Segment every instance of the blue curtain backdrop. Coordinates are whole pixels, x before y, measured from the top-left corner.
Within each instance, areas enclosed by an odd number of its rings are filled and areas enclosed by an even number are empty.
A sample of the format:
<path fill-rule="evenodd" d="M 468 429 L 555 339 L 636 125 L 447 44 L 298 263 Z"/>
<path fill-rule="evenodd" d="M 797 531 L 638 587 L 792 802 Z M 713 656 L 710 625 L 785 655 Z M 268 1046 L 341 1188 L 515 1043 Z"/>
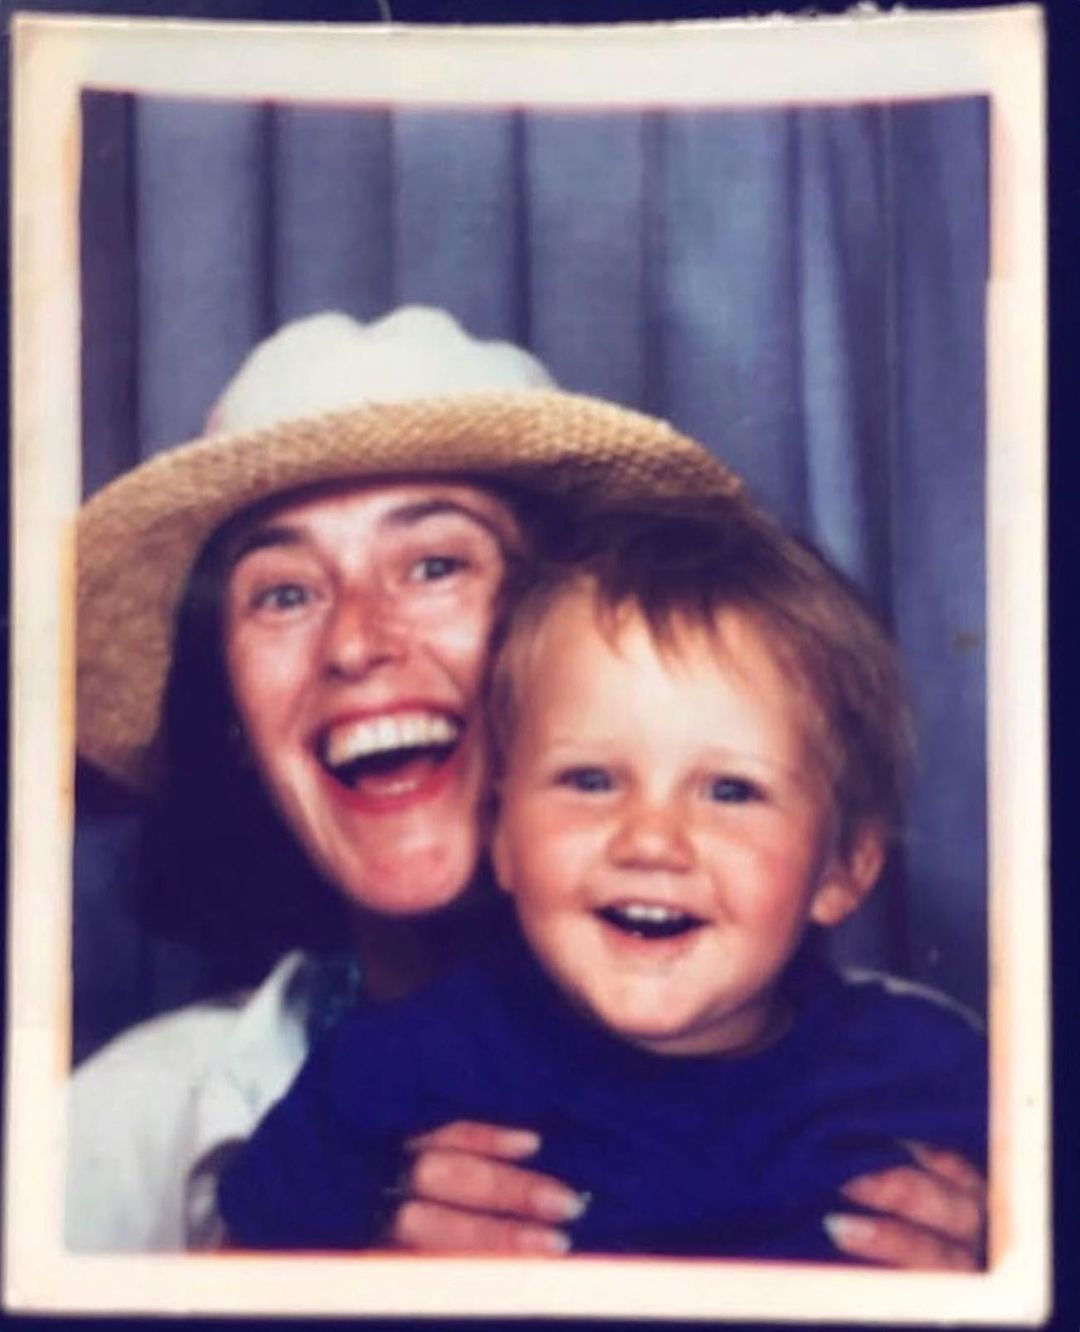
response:
<path fill-rule="evenodd" d="M 444 305 L 477 336 L 508 338 L 532 349 L 566 389 L 599 395 L 667 417 L 734 467 L 781 520 L 819 544 L 862 585 L 899 640 L 910 677 L 920 734 L 920 767 L 904 844 L 887 882 L 836 942 L 841 959 L 903 972 L 980 1007 L 985 1000 L 984 303 L 988 261 L 988 104 L 980 98 L 816 108 L 580 111 L 377 109 L 182 101 L 97 93 L 85 96 L 82 199 L 84 459 L 86 493 L 148 455 L 197 435 L 210 405 L 250 346 L 283 322 L 328 307 L 368 319 L 407 301 Z M 76 849 L 76 1054 L 130 1021 L 188 997 L 207 982 L 196 957 L 143 938 L 124 910 L 121 886 L 131 871 L 130 816 L 84 800 Z"/>

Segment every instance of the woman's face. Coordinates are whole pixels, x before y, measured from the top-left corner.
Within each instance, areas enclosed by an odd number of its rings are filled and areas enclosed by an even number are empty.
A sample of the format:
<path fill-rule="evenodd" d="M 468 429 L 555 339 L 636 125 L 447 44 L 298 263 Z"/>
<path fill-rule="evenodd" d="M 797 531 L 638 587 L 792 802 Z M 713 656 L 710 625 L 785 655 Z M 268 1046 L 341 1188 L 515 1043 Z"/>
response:
<path fill-rule="evenodd" d="M 482 844 L 479 811 L 488 772 L 480 693 L 492 615 L 509 551 L 521 540 L 517 524 L 504 503 L 472 485 L 435 482 L 371 484 L 288 503 L 262 516 L 239 536 L 227 575 L 224 615 L 225 658 L 236 708 L 254 764 L 282 816 L 318 868 L 357 904 L 386 915 L 434 910 L 452 900 L 470 880 Z"/>

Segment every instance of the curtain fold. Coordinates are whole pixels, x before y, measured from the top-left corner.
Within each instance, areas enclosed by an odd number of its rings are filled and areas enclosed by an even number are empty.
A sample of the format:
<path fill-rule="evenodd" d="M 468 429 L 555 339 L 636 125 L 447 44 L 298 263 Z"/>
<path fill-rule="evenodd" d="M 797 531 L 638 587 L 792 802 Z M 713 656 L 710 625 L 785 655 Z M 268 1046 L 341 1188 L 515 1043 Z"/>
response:
<path fill-rule="evenodd" d="M 360 117 L 350 110 L 292 106 L 273 111 L 273 194 L 275 205 L 273 236 L 273 290 L 275 326 L 325 308 L 344 308 L 368 319 L 394 304 L 394 230 L 388 201 L 393 197 L 393 148 L 389 113 L 374 110 Z"/>

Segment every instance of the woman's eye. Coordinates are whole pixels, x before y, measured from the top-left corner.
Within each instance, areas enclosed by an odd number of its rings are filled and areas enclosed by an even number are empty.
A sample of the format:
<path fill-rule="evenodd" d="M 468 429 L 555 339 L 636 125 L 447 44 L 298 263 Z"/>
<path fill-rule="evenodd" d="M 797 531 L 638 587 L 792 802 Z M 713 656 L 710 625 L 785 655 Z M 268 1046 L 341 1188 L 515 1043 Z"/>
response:
<path fill-rule="evenodd" d="M 460 557 L 447 555 L 427 555 L 416 561 L 410 568 L 409 575 L 411 581 L 420 583 L 433 582 L 448 578 L 466 568 L 466 561 Z"/>
<path fill-rule="evenodd" d="M 564 771 L 558 775 L 558 784 L 579 792 L 593 793 L 610 791 L 615 786 L 611 776 L 605 769 L 594 767 L 576 767 Z"/>
<path fill-rule="evenodd" d="M 761 799 L 762 792 L 754 783 L 738 777 L 722 776 L 713 778 L 707 783 L 707 799 L 719 803 L 745 803 Z"/>
<path fill-rule="evenodd" d="M 300 583 L 281 583 L 258 590 L 252 600 L 252 609 L 282 612 L 297 609 L 309 604 L 313 596 L 311 589 Z"/>

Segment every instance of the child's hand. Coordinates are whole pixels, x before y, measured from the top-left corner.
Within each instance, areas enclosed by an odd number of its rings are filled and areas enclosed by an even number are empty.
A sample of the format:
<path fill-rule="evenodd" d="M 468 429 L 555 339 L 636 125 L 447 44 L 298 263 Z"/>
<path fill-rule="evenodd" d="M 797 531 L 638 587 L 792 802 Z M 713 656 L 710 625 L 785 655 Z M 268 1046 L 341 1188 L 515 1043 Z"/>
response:
<path fill-rule="evenodd" d="M 569 1250 L 569 1239 L 558 1227 L 580 1216 L 584 1203 L 574 1191 L 552 1178 L 516 1164 L 539 1150 L 540 1138 L 532 1131 L 459 1121 L 411 1140 L 406 1146 L 411 1159 L 401 1184 L 403 1199 L 390 1224 L 388 1237 L 392 1243 L 411 1249 L 560 1254 Z"/>
<path fill-rule="evenodd" d="M 847 1197 L 881 1215 L 832 1215 L 825 1222 L 834 1244 L 848 1254 L 889 1267 L 936 1270 L 977 1270 L 983 1266 L 986 1222 L 986 1183 L 978 1171 L 960 1155 L 911 1142 L 908 1146 L 916 1164 L 892 1168 L 853 1179 L 841 1190 Z"/>

